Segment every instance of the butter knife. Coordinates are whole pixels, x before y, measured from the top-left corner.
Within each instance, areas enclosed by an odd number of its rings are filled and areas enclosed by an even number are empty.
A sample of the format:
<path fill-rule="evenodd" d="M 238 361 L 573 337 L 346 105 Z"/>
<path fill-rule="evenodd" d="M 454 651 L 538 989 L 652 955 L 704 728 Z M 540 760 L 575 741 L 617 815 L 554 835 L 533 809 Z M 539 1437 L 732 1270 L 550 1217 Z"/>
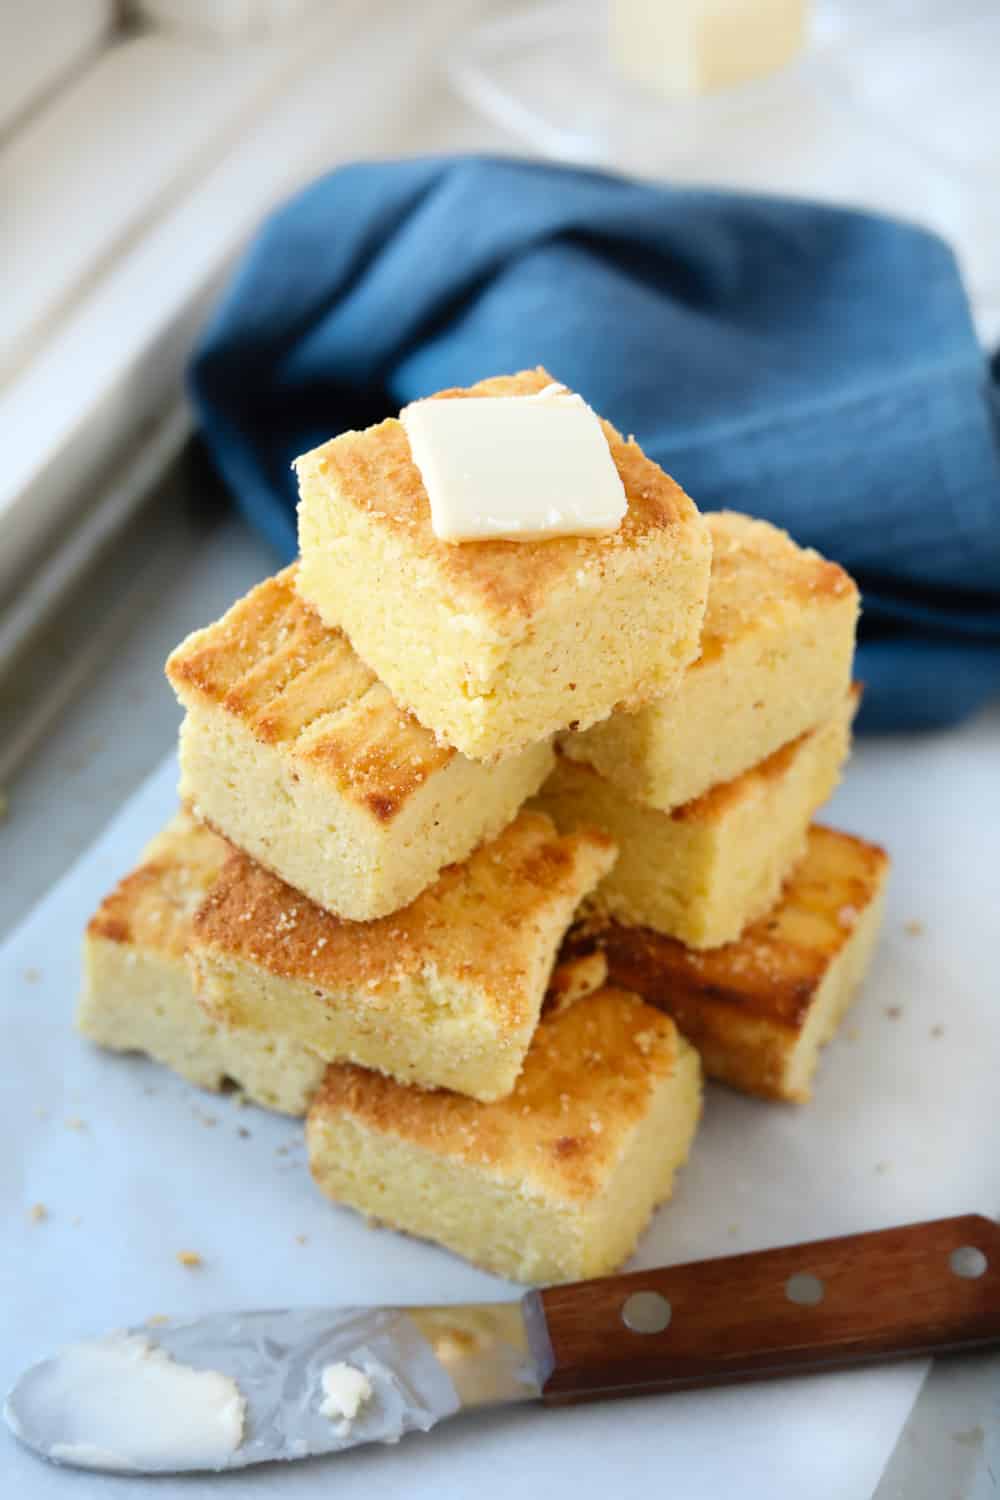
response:
<path fill-rule="evenodd" d="M 103 1376 L 88 1378 L 85 1416 L 66 1381 L 67 1357 L 88 1359 L 108 1342 L 77 1346 L 28 1370 L 15 1385 L 3 1410 L 8 1425 L 20 1440 L 41 1456 L 80 1467 L 146 1473 L 225 1469 L 336 1452 L 370 1442 L 394 1442 L 411 1430 L 424 1431 L 462 1411 L 526 1400 L 554 1406 L 588 1400 L 657 1393 L 851 1367 L 871 1362 L 1000 1346 L 1000 1226 L 985 1217 L 971 1215 L 531 1291 L 516 1301 L 470 1306 L 322 1309 L 217 1314 L 192 1322 L 165 1322 L 129 1331 L 129 1350 L 151 1353 L 162 1376 L 211 1371 L 227 1389 L 239 1388 L 241 1419 L 228 1443 L 198 1443 L 170 1400 L 160 1399 L 166 1426 L 132 1420 L 150 1360 L 134 1359 L 125 1386 Z M 325 1372 L 346 1365 L 364 1376 L 367 1397 L 351 1420 L 334 1420 L 325 1410 Z M 96 1411 L 129 1430 L 127 1444 L 115 1444 Z"/>

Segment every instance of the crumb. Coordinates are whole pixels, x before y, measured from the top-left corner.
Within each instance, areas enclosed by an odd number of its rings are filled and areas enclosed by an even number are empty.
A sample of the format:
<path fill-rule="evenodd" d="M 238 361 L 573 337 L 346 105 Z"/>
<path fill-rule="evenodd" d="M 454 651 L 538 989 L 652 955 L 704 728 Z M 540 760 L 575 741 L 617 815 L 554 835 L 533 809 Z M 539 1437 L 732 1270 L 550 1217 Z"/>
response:
<path fill-rule="evenodd" d="M 923 921 L 917 919 L 913 919 L 904 923 L 904 930 L 908 936 L 915 937 L 923 935 L 926 931 L 926 927 Z"/>
<path fill-rule="evenodd" d="M 23 972 L 23 977 L 26 982 L 30 984 L 37 983 L 41 978 L 41 971 L 36 967 L 27 967 Z"/>
<path fill-rule="evenodd" d="M 902 1006 L 898 1005 L 886 1006 L 885 1013 L 890 1020 L 896 1020 L 900 1018 L 903 1012 Z"/>
<path fill-rule="evenodd" d="M 245 1139 L 251 1137 L 251 1132 L 245 1127 L 242 1126 L 238 1128 L 238 1136 Z"/>
<path fill-rule="evenodd" d="M 82 1131 L 86 1129 L 86 1124 L 81 1118 L 74 1116 L 70 1116 L 65 1119 L 64 1123 L 67 1128 L 76 1131 Z"/>
<path fill-rule="evenodd" d="M 945 1026 L 938 1024 L 930 1028 L 930 1036 L 935 1039 L 942 1037 L 945 1033 Z"/>
<path fill-rule="evenodd" d="M 45 1221 L 48 1217 L 48 1210 L 44 1204 L 38 1202 L 33 1205 L 29 1212 L 29 1217 L 32 1222 L 37 1223 Z"/>
<path fill-rule="evenodd" d="M 155 1314 L 148 1317 L 145 1321 L 147 1326 L 158 1326 L 167 1323 L 169 1320 L 168 1316 L 163 1314 Z"/>
<path fill-rule="evenodd" d="M 214 1127 L 217 1123 L 217 1117 L 210 1115 L 199 1116 L 200 1122 L 204 1127 Z"/>
<path fill-rule="evenodd" d="M 731 1239 L 737 1236 L 739 1232 L 739 1225 L 734 1223 L 729 1225 L 727 1228 L 727 1234 Z"/>
<path fill-rule="evenodd" d="M 289 1149 L 288 1145 L 281 1145 L 275 1148 L 275 1154 L 278 1156 L 287 1156 L 289 1153 Z"/>
<path fill-rule="evenodd" d="M 308 1236 L 305 1234 L 297 1234 L 295 1237 L 295 1243 L 299 1245 L 305 1245 L 308 1241 Z"/>
<path fill-rule="evenodd" d="M 201 1267 L 203 1263 L 202 1257 L 199 1253 L 188 1250 L 178 1252 L 176 1257 L 178 1262 L 186 1268 L 193 1269 Z"/>

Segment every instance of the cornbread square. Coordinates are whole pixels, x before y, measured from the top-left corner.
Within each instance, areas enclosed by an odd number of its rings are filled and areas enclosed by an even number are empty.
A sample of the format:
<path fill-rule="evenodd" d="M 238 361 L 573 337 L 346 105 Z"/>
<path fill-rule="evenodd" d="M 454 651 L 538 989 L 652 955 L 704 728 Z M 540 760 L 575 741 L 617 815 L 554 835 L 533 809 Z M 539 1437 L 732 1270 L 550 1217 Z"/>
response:
<path fill-rule="evenodd" d="M 512 1095 L 485 1105 L 445 1091 L 411 1090 L 375 1073 L 347 1065 L 331 1066 L 310 1110 L 306 1130 L 312 1172 L 319 1187 L 335 1200 L 396 1228 L 439 1243 L 492 1272 L 529 1284 L 588 1278 L 614 1270 L 630 1255 L 654 1208 L 670 1195 L 674 1173 L 685 1162 L 701 1111 L 700 1069 L 697 1057 L 668 1018 L 631 995 L 606 988 L 546 1017 L 538 1028 Z"/>
<path fill-rule="evenodd" d="M 706 516 L 713 542 L 712 569 L 699 658 L 689 666 L 676 693 L 630 714 L 616 714 L 585 732 L 565 735 L 560 742 L 567 757 L 588 763 L 634 799 L 666 812 L 739 775 L 823 720 L 849 690 L 859 598 L 855 583 L 842 568 L 795 544 L 787 534 L 768 523 L 729 511 Z"/>
<path fill-rule="evenodd" d="M 497 1099 L 512 1090 L 538 1019 L 555 956 L 579 902 L 610 868 L 616 853 L 610 839 L 591 831 L 560 838 L 548 817 L 526 813 L 462 864 L 450 866 L 412 905 L 393 915 L 363 924 L 346 922 L 314 905 L 239 852 L 232 857 L 195 919 L 190 949 L 200 1000 L 210 1017 L 228 1026 L 282 1036 L 331 1061 L 347 1060 L 389 1074 L 405 1083 L 447 1087 L 483 1100 Z"/>
<path fill-rule="evenodd" d="M 230 1080 L 260 1105 L 293 1115 L 303 1115 L 326 1065 L 296 1043 L 257 1032 L 231 1032 L 210 1020 L 198 1006 L 185 956 L 193 916 L 231 853 L 225 842 L 182 812 L 147 847 L 137 868 L 124 878 L 102 903 L 88 925 L 84 942 L 84 986 L 76 1017 L 78 1029 L 89 1039 L 111 1050 L 144 1052 L 200 1087 L 217 1091 Z"/>
<path fill-rule="evenodd" d="M 709 530 L 690 498 L 634 443 L 602 424 L 629 503 L 621 528 L 603 536 L 447 543 L 433 534 L 427 495 L 401 422 L 391 419 L 362 432 L 345 433 L 298 459 L 300 567 L 296 585 L 329 624 L 342 626 L 357 650 L 395 696 L 444 741 L 479 761 L 509 756 L 569 725 L 586 727 L 621 706 L 634 707 L 673 690 L 698 650 L 710 568 Z M 540 369 L 439 393 L 439 399 L 531 396 L 552 383 L 552 377 Z"/>
<path fill-rule="evenodd" d="M 218 622 L 189 636 L 170 656 L 166 673 L 187 712 L 180 739 L 181 795 L 199 817 L 318 904 L 356 922 L 380 917 L 412 902 L 447 864 L 461 859 L 508 824 L 552 767 L 551 746 L 538 744 L 490 771 L 447 747 L 400 708 L 355 653 L 341 631 L 325 627 L 294 590 L 294 566 L 257 586 Z"/>
<path fill-rule="evenodd" d="M 746 926 L 773 906 L 788 875 L 805 852 L 808 826 L 817 808 L 832 794 L 848 752 L 855 695 L 849 693 L 829 722 L 799 737 L 751 770 L 667 814 L 633 801 L 591 767 L 559 756 L 557 767 L 536 801 L 564 831 L 586 822 L 607 830 L 619 847 L 619 859 L 596 893 L 595 905 L 623 922 L 650 927 L 700 950 L 735 941 Z"/>
<path fill-rule="evenodd" d="M 567 940 L 567 952 L 590 951 L 596 946 L 606 956 L 611 982 L 637 990 L 647 1002 L 668 1012 L 701 1055 L 706 1075 L 743 1091 L 775 1099 L 805 1102 L 809 1097 L 821 1047 L 833 1037 L 867 970 L 879 930 L 890 863 L 884 849 L 818 824 L 810 829 L 806 856 L 791 876 L 776 907 L 747 930 L 738 941 L 701 954 L 649 930 L 608 923 L 598 928 L 586 923 Z"/>

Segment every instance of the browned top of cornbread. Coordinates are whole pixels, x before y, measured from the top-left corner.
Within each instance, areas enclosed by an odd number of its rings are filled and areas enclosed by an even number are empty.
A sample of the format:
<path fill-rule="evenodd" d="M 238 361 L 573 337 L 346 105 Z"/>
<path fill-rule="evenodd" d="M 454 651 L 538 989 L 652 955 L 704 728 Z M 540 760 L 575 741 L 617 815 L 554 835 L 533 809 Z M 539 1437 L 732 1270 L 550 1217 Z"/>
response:
<path fill-rule="evenodd" d="M 152 949 L 168 956 L 181 958 L 187 945 L 192 919 L 231 853 L 230 846 L 214 832 L 196 823 L 188 814 L 180 812 L 148 845 L 137 868 L 123 878 L 102 902 L 88 924 L 87 936 Z"/>
<path fill-rule="evenodd" d="M 431 523 L 429 502 L 418 467 L 413 462 L 405 430 L 398 420 L 392 418 L 362 432 L 346 432 L 296 460 L 300 482 L 335 492 L 341 502 L 363 512 L 370 523 L 402 545 L 408 555 L 422 561 L 452 600 L 472 602 L 493 615 L 526 617 L 535 613 L 556 584 L 582 570 L 601 577 L 609 559 L 623 549 L 641 552 L 652 540 L 660 543 L 652 569 L 660 566 L 687 531 L 701 531 L 703 523 L 693 502 L 674 481 L 606 421 L 602 424 L 626 492 L 628 510 L 619 530 L 606 536 L 553 538 L 530 541 L 485 540 L 453 545 L 435 537 Z M 554 381 L 541 367 L 437 393 L 437 400 L 535 395 Z"/>
<path fill-rule="evenodd" d="M 357 656 L 343 632 L 327 628 L 294 590 L 295 565 L 256 586 L 217 622 L 190 635 L 168 658 L 166 673 L 184 706 L 215 705 L 233 716 L 261 742 L 282 749 L 314 773 L 331 779 L 340 792 L 382 822 L 392 821 L 423 783 L 457 754 L 394 702 L 387 690 Z"/>
<path fill-rule="evenodd" d="M 805 606 L 831 606 L 850 599 L 857 605 L 858 589 L 848 573 L 840 566 L 823 558 L 813 549 L 799 547 L 786 532 L 765 521 L 754 519 L 736 512 L 720 511 L 706 516 L 712 539 L 712 572 L 702 632 L 702 653 L 694 667 L 718 657 L 723 651 L 759 625 L 763 616 L 791 616 Z"/>
<path fill-rule="evenodd" d="M 750 926 L 738 940 L 712 950 L 694 951 L 675 940 L 646 929 L 628 927 L 600 919 L 588 919 L 571 933 L 565 949 L 569 955 L 598 946 L 605 950 L 613 980 L 633 985 L 652 1001 L 662 992 L 682 1029 L 697 1042 L 697 1015 L 699 1006 L 728 1007 L 798 1032 L 804 1025 L 817 988 L 886 878 L 890 861 L 882 847 L 815 823 L 809 831 L 807 854 L 785 886 L 780 902 L 771 913 Z"/>
<path fill-rule="evenodd" d="M 329 991 L 364 991 L 366 1004 L 396 1005 L 398 982 L 429 968 L 483 994 L 502 1025 L 520 1026 L 527 1001 L 524 990 L 542 939 L 557 944 L 577 905 L 613 864 L 617 849 L 609 838 L 591 830 L 560 837 L 547 815 L 524 812 L 494 840 L 481 846 L 465 861 L 450 866 L 408 908 L 365 923 L 346 922 L 316 905 L 235 850 L 195 921 L 193 939 L 197 945 L 261 967 L 278 976 L 307 981 Z"/>
<path fill-rule="evenodd" d="M 597 1194 L 618 1160 L 629 1132 L 645 1117 L 651 1092 L 675 1070 L 681 1045 L 673 1022 L 632 995 L 605 988 L 545 1017 L 537 1029 L 512 1095 L 486 1104 L 443 1090 L 425 1091 L 401 1085 L 379 1074 L 348 1064 L 331 1064 L 313 1104 L 310 1119 L 321 1121 L 324 1114 L 347 1115 L 374 1130 L 388 1133 L 447 1158 L 489 1171 L 565 1201 L 587 1201 Z"/>

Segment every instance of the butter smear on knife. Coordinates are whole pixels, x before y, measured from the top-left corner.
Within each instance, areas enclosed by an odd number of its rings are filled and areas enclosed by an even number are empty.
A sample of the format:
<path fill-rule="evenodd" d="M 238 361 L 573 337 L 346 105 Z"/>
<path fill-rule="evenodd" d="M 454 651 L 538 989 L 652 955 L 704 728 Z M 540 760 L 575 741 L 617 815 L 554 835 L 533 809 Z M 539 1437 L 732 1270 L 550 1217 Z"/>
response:
<path fill-rule="evenodd" d="M 338 1362 L 326 1366 L 322 1371 L 321 1382 L 324 1398 L 319 1408 L 322 1415 L 334 1420 L 339 1420 L 339 1433 L 346 1436 L 354 1419 L 373 1393 L 370 1381 L 362 1371 L 345 1362 Z"/>
<path fill-rule="evenodd" d="M 67 1347 L 36 1371 L 35 1403 L 49 1412 L 63 1437 L 49 1448 L 50 1458 L 78 1466 L 123 1472 L 172 1470 L 182 1467 L 222 1468 L 242 1442 L 246 1402 L 236 1382 L 220 1372 L 180 1364 L 142 1335 L 117 1333 L 101 1339 Z"/>

